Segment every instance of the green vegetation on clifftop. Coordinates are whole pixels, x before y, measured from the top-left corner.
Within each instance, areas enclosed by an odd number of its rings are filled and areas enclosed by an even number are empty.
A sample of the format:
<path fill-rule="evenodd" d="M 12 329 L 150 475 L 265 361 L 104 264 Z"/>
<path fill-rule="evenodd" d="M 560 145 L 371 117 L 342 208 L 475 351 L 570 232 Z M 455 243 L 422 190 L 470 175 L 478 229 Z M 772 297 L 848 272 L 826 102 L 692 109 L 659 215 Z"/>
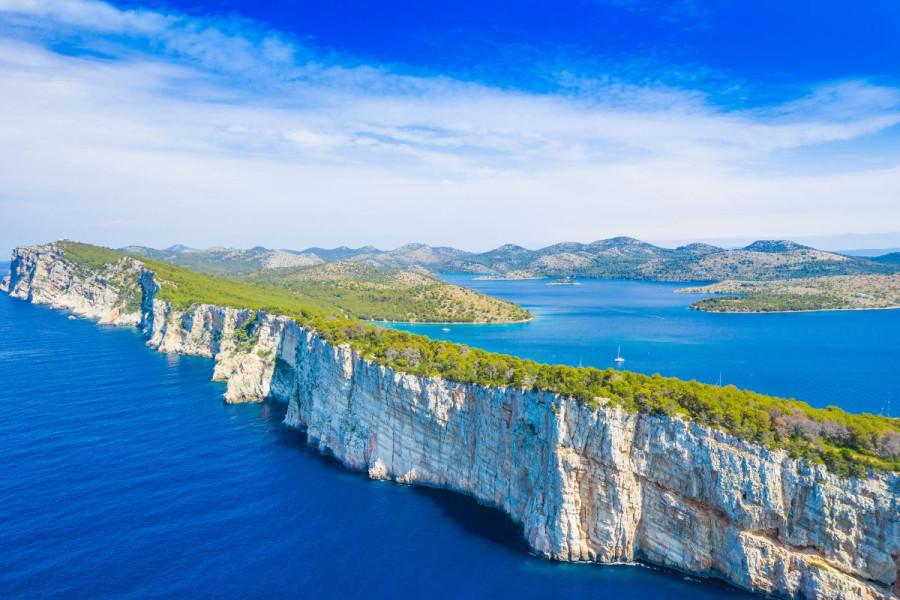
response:
<path fill-rule="evenodd" d="M 422 269 L 414 270 L 380 267 L 361 262 L 334 262 L 322 264 L 320 259 L 283 252 L 260 249 L 243 250 L 227 249 L 172 252 L 131 245 L 125 251 L 155 265 L 161 273 L 174 264 L 196 272 L 266 285 L 273 294 L 282 295 L 275 287 L 305 300 L 308 305 L 316 310 L 330 307 L 333 311 L 350 317 L 367 320 L 411 322 L 487 323 L 504 323 L 524 321 L 533 318 L 529 312 L 516 304 L 440 280 Z"/>
<path fill-rule="evenodd" d="M 142 262 L 153 271 L 161 287 L 157 297 L 182 308 L 198 303 L 202 303 L 283 314 L 287 316 L 295 316 L 311 312 L 333 315 L 341 315 L 339 310 L 319 300 L 291 291 L 279 286 L 247 282 L 193 272 L 185 268 L 163 262 L 140 258 Z"/>
<path fill-rule="evenodd" d="M 863 476 L 867 467 L 900 471 L 900 420 L 866 414 L 850 414 L 838 408 L 816 409 L 802 402 L 767 396 L 729 386 L 721 387 L 654 375 L 544 364 L 372 325 L 333 314 L 280 288 L 201 275 L 170 264 L 144 260 L 162 286 L 158 296 L 183 308 L 199 302 L 280 314 L 294 319 L 333 345 L 347 344 L 369 360 L 400 372 L 490 386 L 508 386 L 516 389 L 549 391 L 587 403 L 592 409 L 605 404 L 643 413 L 685 418 L 767 447 L 787 449 L 792 456 L 827 465 L 833 473 Z M 83 268 L 99 269 L 124 257 L 120 252 L 67 242 L 58 244 L 66 258 Z M 242 334 L 242 342 L 253 338 L 250 328 Z"/>
<path fill-rule="evenodd" d="M 165 262 L 145 258 L 141 256 L 132 256 L 154 272 L 156 280 L 161 286 L 156 298 L 167 301 L 180 308 L 186 308 L 193 304 L 202 303 L 283 314 L 287 316 L 296 316 L 313 312 L 328 315 L 339 315 L 340 311 L 315 299 L 291 292 L 281 287 L 228 279 L 200 273 Z M 55 245 L 62 250 L 63 256 L 74 264 L 77 270 L 101 270 L 107 265 L 115 264 L 128 255 L 111 249 L 63 240 Z"/>
<path fill-rule="evenodd" d="M 550 391 L 582 401 L 596 409 L 602 401 L 628 410 L 657 415 L 681 416 L 693 421 L 769 447 L 787 449 L 792 456 L 826 464 L 831 471 L 842 474 L 864 475 L 866 466 L 900 471 L 900 420 L 878 416 L 850 414 L 836 407 L 816 409 L 802 402 L 763 395 L 729 386 L 722 387 L 655 375 L 649 376 L 632 372 L 545 364 L 390 329 L 386 329 L 344 319 L 314 317 L 300 321 L 332 344 L 349 344 L 363 356 L 397 371 L 483 385 Z"/>

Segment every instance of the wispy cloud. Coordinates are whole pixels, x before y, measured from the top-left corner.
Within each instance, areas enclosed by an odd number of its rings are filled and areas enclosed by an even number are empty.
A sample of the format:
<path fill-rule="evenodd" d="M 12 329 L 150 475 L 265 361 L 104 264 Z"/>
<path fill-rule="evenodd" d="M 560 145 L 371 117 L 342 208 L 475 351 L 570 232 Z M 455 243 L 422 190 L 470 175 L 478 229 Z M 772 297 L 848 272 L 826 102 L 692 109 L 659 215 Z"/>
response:
<path fill-rule="evenodd" d="M 599 0 L 600 3 L 632 12 L 651 14 L 660 20 L 690 29 L 706 29 L 710 24 L 710 14 L 706 7 L 696 0 L 678 0 L 661 3 L 650 0 Z"/>
<path fill-rule="evenodd" d="M 660 237 L 831 232 L 837 229 L 882 230 L 884 216 L 898 217 L 899 169 L 825 174 L 815 177 L 790 176 L 791 151 L 886 131 L 900 123 L 900 91 L 859 80 L 824 82 L 790 103 L 730 111 L 711 103 L 702 91 L 624 82 L 613 78 L 570 79 L 555 93 L 538 94 L 459 81 L 444 76 L 418 76 L 321 52 L 270 28 L 239 19 L 199 18 L 142 9 L 123 9 L 92 0 L 0 0 L 0 129 L 3 187 L 0 204 L 17 211 L 23 198 L 48 219 L 129 223 L 146 210 L 167 210 L 215 228 L 199 240 L 189 224 L 174 224 L 170 239 L 202 243 L 281 240 L 285 246 L 311 218 L 328 226 L 303 230 L 311 243 L 369 241 L 391 244 L 417 237 L 477 247 L 508 240 L 539 242 L 623 233 Z M 785 159 L 777 173 L 762 173 L 753 165 L 778 151 Z M 250 220 L 259 230 L 247 232 L 247 206 L 261 212 Z M 4 224 L 0 236 L 13 236 L 22 226 Z M 123 226 L 123 236 L 134 236 L 134 227 Z M 471 225 L 474 215 L 486 225 Z"/>

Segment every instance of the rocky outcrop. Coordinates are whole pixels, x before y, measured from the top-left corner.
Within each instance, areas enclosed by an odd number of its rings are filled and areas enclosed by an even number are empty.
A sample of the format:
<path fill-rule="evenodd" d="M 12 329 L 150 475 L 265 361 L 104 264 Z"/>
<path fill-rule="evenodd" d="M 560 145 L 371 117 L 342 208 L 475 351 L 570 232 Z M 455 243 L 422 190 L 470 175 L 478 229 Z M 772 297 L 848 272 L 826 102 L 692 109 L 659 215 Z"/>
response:
<path fill-rule="evenodd" d="M 291 320 L 280 316 L 206 305 L 180 310 L 155 297 L 159 287 L 151 272 L 126 258 L 112 270 L 133 276 L 142 295 L 138 313 L 123 312 L 121 293 L 102 282 L 119 281 L 108 273 L 81 273 L 50 247 L 17 249 L 7 287 L 17 297 L 48 303 L 111 322 L 137 323 L 156 350 L 215 358 L 214 378 L 227 383 L 225 399 L 230 402 L 272 399 L 287 403 L 286 425 L 306 428 L 310 444 L 374 478 L 443 487 L 471 495 L 483 503 L 500 508 L 521 524 L 527 541 L 536 553 L 559 560 L 612 562 L 640 560 L 703 576 L 719 577 L 748 590 L 793 598 L 896 598 L 900 588 L 900 477 L 876 474 L 866 479 L 838 478 L 825 469 L 680 419 L 642 415 L 604 406 L 592 411 L 587 405 L 549 393 L 477 386 L 399 373 L 370 362 L 346 346 L 332 346 Z M 234 336 L 238 328 L 250 335 Z"/>
<path fill-rule="evenodd" d="M 142 292 L 139 284 L 144 265 L 133 258 L 124 258 L 117 264 L 101 270 L 81 268 L 70 262 L 63 260 L 59 249 L 52 245 L 14 249 L 11 260 L 10 271 L 0 284 L 0 291 L 8 292 L 11 296 L 40 304 L 49 304 L 55 308 L 69 309 L 74 313 L 90 318 L 96 318 L 103 324 L 134 325 L 140 323 Z"/>

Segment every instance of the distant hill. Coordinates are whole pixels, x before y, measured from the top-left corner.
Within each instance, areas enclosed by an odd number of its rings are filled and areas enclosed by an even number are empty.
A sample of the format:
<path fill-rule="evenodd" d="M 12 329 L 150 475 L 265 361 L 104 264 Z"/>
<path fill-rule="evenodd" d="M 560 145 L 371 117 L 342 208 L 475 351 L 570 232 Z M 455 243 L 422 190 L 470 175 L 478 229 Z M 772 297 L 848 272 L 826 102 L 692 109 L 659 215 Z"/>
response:
<path fill-rule="evenodd" d="M 168 251 L 176 253 L 186 251 L 191 251 L 196 250 L 182 244 L 176 244 L 164 249 Z"/>
<path fill-rule="evenodd" d="M 878 257 L 893 253 L 897 253 L 900 252 L 900 248 L 893 247 L 895 248 L 869 249 L 864 249 L 842 250 L 838 251 L 837 253 L 849 256 Z"/>
<path fill-rule="evenodd" d="M 758 240 L 746 246 L 743 250 L 751 252 L 778 253 L 784 253 L 802 250 L 811 250 L 812 248 L 798 244 L 792 241 L 786 240 Z"/>
<path fill-rule="evenodd" d="M 215 247 L 204 250 L 191 249 L 181 244 L 161 250 L 140 246 L 129 246 L 119 249 L 120 251 L 185 267 L 198 272 L 221 276 L 239 276 L 262 270 L 293 267 L 299 267 L 320 264 L 325 261 L 314 254 L 300 254 L 279 250 L 270 250 L 260 246 L 247 250 Z"/>
<path fill-rule="evenodd" d="M 413 265 L 428 266 L 442 264 L 468 254 L 464 251 L 448 247 L 434 247 L 419 243 L 411 243 L 389 251 L 381 250 L 371 246 L 366 246 L 356 249 L 341 247 L 333 249 L 310 248 L 296 253 L 302 255 L 315 255 L 328 262 L 335 261 L 353 261 L 360 262 L 383 268 L 401 268 Z"/>
<path fill-rule="evenodd" d="M 375 253 L 381 253 L 382 251 L 372 246 L 365 246 L 360 248 L 354 249 L 344 246 L 332 249 L 328 249 L 315 247 L 299 251 L 287 250 L 290 252 L 300 255 L 314 255 L 327 262 L 346 260 L 350 260 L 362 255 L 369 255 Z"/>
<path fill-rule="evenodd" d="M 458 250 L 411 244 L 387 253 L 371 247 L 359 248 L 318 249 L 314 252 L 273 250 L 260 246 L 247 250 L 216 247 L 198 251 L 183 246 L 161 250 L 139 246 L 122 247 L 123 252 L 173 264 L 201 273 L 267 285 L 288 290 L 294 296 L 360 319 L 417 322 L 488 323 L 516 322 L 531 319 L 531 314 L 516 304 L 442 281 L 418 264 L 430 264 L 460 255 Z M 320 255 L 328 257 L 343 256 L 343 260 L 325 261 Z M 388 265 L 403 265 L 403 268 L 389 267 Z"/>
<path fill-rule="evenodd" d="M 698 256 L 682 257 L 648 262 L 638 267 L 638 271 L 650 279 L 679 281 L 692 280 L 719 280 L 728 279 L 755 280 L 773 280 L 826 275 L 846 275 L 883 273 L 891 270 L 865 259 L 851 258 L 794 244 L 790 242 L 766 242 L 754 242 L 743 249 L 718 251 Z"/>
<path fill-rule="evenodd" d="M 506 245 L 487 252 L 469 255 L 437 266 L 436 270 L 444 272 L 466 272 L 492 274 L 500 278 L 556 277 L 572 276 L 579 277 L 688 281 L 735 279 L 752 280 L 767 280 L 825 275 L 886 274 L 897 271 L 890 263 L 859 257 L 850 257 L 814 249 L 788 240 L 760 240 L 740 249 L 725 249 L 705 244 L 692 244 L 673 249 L 659 247 L 631 238 L 619 237 L 587 244 L 563 243 L 532 251 L 516 245 Z"/>
<path fill-rule="evenodd" d="M 900 252 L 895 252 L 871 258 L 871 260 L 879 263 L 893 265 L 900 265 Z"/>
<path fill-rule="evenodd" d="M 498 278 L 539 278 L 578 277 L 675 281 L 772 280 L 831 275 L 856 275 L 889 274 L 900 272 L 900 262 L 895 255 L 876 257 L 850 256 L 819 250 L 787 240 L 759 240 L 739 249 L 725 249 L 707 244 L 695 243 L 672 249 L 657 246 L 629 237 L 617 237 L 588 243 L 566 242 L 532 250 L 510 243 L 485 252 L 473 253 L 449 247 L 436 247 L 423 244 L 408 244 L 390 251 L 371 247 L 309 248 L 305 250 L 270 250 L 260 246 L 249 250 L 218 248 L 195 250 L 181 245 L 162 250 L 140 247 L 127 247 L 125 251 L 187 267 L 205 273 L 229 276 L 241 276 L 270 269 L 302 267 L 335 262 L 352 262 L 382 269 L 414 269 L 434 273 L 475 273 Z"/>
<path fill-rule="evenodd" d="M 524 321 L 533 318 L 530 313 L 516 304 L 486 295 L 464 287 L 450 284 L 414 267 L 403 269 L 387 269 L 359 261 L 348 260 L 331 262 L 308 267 L 262 270 L 243 279 L 284 288 L 301 296 L 313 298 L 320 302 L 340 308 L 344 313 L 360 319 L 415 322 L 496 323 Z"/>
<path fill-rule="evenodd" d="M 708 254 L 725 251 L 724 249 L 713 245 L 702 243 L 694 243 L 676 248 L 676 252 L 683 254 Z"/>

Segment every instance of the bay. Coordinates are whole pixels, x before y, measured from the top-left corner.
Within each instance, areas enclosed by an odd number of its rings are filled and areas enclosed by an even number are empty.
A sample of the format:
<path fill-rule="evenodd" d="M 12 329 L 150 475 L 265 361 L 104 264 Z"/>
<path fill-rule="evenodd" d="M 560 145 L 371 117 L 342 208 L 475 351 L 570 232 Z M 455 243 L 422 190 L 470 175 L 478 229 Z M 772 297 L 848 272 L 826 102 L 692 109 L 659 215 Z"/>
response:
<path fill-rule="evenodd" d="M 443 279 L 518 303 L 530 309 L 536 318 L 530 323 L 503 325 L 420 325 L 390 324 L 399 329 L 543 362 L 608 368 L 617 366 L 614 360 L 621 347 L 625 370 L 731 385 L 767 394 L 800 399 L 820 408 L 833 404 L 849 411 L 900 416 L 900 310 L 839 311 L 773 314 L 719 314 L 689 310 L 689 304 L 708 295 L 672 293 L 688 284 L 634 281 L 580 280 L 578 285 L 549 285 L 543 280 L 480 280 L 471 275 L 445 275 Z"/>

